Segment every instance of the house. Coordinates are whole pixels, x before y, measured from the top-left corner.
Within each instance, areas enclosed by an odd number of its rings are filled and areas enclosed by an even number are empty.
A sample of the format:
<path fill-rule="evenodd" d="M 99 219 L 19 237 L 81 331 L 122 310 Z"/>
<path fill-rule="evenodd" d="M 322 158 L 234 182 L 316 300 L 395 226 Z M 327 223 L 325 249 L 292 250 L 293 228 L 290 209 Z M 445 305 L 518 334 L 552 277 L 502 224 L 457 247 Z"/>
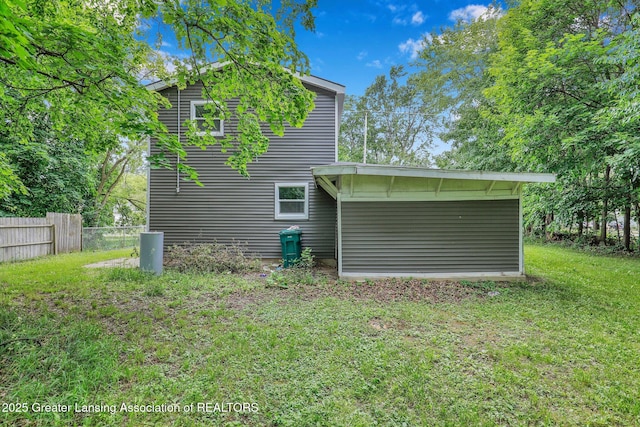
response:
<path fill-rule="evenodd" d="M 275 137 L 266 126 L 263 133 L 271 138 L 269 151 L 249 166 L 250 178 L 246 179 L 224 164 L 226 157 L 216 150 L 189 149 L 189 163 L 198 170 L 204 187 L 182 181 L 175 170 L 151 169 L 149 183 L 149 230 L 165 232 L 165 246 L 187 242 L 246 242 L 249 250 L 265 258 L 281 258 L 278 231 L 297 224 L 302 231 L 302 246 L 311 248 L 318 259 L 335 262 L 341 277 L 497 278 L 524 276 L 521 193 L 523 184 L 529 182 L 554 182 L 555 176 L 547 174 L 460 171 L 337 162 L 338 133 L 345 92 L 344 86 L 313 76 L 300 77 L 304 86 L 316 93 L 315 106 L 302 128 L 287 128 L 284 137 Z M 197 118 L 197 106 L 202 105 L 200 84 L 192 85 L 183 90 L 160 82 L 150 87 L 168 98 L 173 108 L 159 111 L 160 119 L 173 132 L 183 134 L 184 120 Z M 219 133 L 232 131 L 234 123 L 220 123 Z"/>
<path fill-rule="evenodd" d="M 181 244 L 185 242 L 247 242 L 249 251 L 265 258 L 282 258 L 278 231 L 297 224 L 302 230 L 302 246 L 311 248 L 317 259 L 336 260 L 336 201 L 321 188 L 316 186 L 310 167 L 335 162 L 337 158 L 338 131 L 345 93 L 344 86 L 313 76 L 304 76 L 300 79 L 306 88 L 315 92 L 315 108 L 309 115 L 302 128 L 287 127 L 283 137 L 276 137 L 266 125 L 263 129 L 264 135 L 270 138 L 269 151 L 247 167 L 251 178 L 244 178 L 224 163 L 227 155 L 213 149 L 204 151 L 194 147 L 188 149 L 189 164 L 197 169 L 203 187 L 182 180 L 175 170 L 151 169 L 149 182 L 149 216 L 148 227 L 150 231 L 163 231 L 165 245 Z M 184 90 L 159 82 L 149 86 L 170 100 L 172 108 L 159 110 L 159 118 L 171 132 L 179 133 L 184 142 L 185 120 L 197 118 L 197 107 L 203 104 L 201 83 L 187 86 Z M 233 132 L 235 123 L 220 123 L 219 133 Z"/>

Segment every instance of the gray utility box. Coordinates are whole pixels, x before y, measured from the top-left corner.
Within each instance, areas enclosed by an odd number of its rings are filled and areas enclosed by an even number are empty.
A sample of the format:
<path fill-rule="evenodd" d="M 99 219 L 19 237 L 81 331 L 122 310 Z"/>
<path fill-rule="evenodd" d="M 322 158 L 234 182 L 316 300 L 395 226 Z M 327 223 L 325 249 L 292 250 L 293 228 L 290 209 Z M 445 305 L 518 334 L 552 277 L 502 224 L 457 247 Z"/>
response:
<path fill-rule="evenodd" d="M 157 275 L 162 274 L 163 264 L 163 250 L 164 232 L 144 232 L 140 234 L 140 268 L 142 271 L 153 272 Z"/>

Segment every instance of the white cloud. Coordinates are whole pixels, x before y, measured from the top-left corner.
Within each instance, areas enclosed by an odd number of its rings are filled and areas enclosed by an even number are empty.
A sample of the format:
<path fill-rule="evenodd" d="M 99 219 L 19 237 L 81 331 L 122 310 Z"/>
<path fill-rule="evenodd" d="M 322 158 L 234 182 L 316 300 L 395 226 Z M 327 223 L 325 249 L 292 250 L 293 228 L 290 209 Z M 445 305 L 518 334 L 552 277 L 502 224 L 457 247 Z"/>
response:
<path fill-rule="evenodd" d="M 310 61 L 310 67 L 313 71 L 314 73 L 318 73 L 322 72 L 325 62 L 320 58 L 316 58 Z"/>
<path fill-rule="evenodd" d="M 467 22 L 471 22 L 481 17 L 487 12 L 489 8 L 483 5 L 468 5 L 468 6 L 454 10 L 449 14 L 449 19 L 453 21 L 461 20 Z"/>
<path fill-rule="evenodd" d="M 381 61 L 376 59 L 366 64 L 367 67 L 377 68 L 380 69 L 382 68 L 382 64 Z"/>
<path fill-rule="evenodd" d="M 427 17 L 418 7 L 415 3 L 411 4 L 388 4 L 387 7 L 391 12 L 393 17 L 391 22 L 396 25 L 406 26 L 410 24 L 417 26 L 423 24 L 427 18 Z"/>
<path fill-rule="evenodd" d="M 363 51 L 361 51 L 357 56 L 357 60 L 361 61 L 362 60 L 366 57 L 368 56 L 368 52 L 365 50 Z"/>
<path fill-rule="evenodd" d="M 407 54 L 409 52 L 411 59 L 416 59 L 421 51 L 424 47 L 426 43 L 424 37 L 430 37 L 427 35 L 417 40 L 411 38 L 402 43 L 399 44 L 398 47 L 401 53 Z"/>
<path fill-rule="evenodd" d="M 414 13 L 411 19 L 411 23 L 414 25 L 420 25 L 424 22 L 426 18 L 422 11 L 416 11 L 418 12 Z"/>
<path fill-rule="evenodd" d="M 377 19 L 377 16 L 374 14 L 370 14 L 366 13 L 362 15 L 364 18 L 366 20 L 372 23 L 375 23 Z"/>

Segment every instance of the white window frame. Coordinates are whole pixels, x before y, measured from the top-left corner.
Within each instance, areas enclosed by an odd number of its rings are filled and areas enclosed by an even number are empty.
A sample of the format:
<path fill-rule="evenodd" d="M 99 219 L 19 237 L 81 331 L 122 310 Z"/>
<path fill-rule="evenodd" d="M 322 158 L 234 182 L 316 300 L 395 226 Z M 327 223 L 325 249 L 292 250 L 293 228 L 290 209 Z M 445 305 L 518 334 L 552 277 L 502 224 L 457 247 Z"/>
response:
<path fill-rule="evenodd" d="M 276 182 L 274 186 L 275 188 L 275 219 L 287 220 L 292 219 L 296 219 L 307 220 L 309 217 L 309 211 L 308 207 L 309 203 L 309 182 Z M 304 187 L 305 191 L 304 208 L 304 213 L 280 213 L 280 206 L 279 189 L 283 187 Z"/>
<path fill-rule="evenodd" d="M 198 106 L 205 105 L 209 103 L 217 103 L 216 101 L 208 100 L 191 100 L 190 103 L 190 119 L 196 121 L 204 119 L 196 117 L 196 107 Z M 224 136 L 224 120 L 221 118 L 217 118 L 220 122 L 220 129 L 217 131 L 212 130 L 207 132 L 205 131 L 197 132 L 197 135 L 202 135 L 209 134 L 215 136 Z"/>

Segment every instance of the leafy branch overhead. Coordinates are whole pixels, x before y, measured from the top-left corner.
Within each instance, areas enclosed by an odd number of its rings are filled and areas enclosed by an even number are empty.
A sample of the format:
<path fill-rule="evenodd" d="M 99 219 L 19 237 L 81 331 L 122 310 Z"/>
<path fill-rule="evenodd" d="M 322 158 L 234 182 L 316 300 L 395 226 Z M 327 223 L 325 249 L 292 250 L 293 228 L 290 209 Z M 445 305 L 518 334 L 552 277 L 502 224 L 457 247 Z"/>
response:
<path fill-rule="evenodd" d="M 266 151 L 267 144 L 259 123 L 267 123 L 274 134 L 282 134 L 286 124 L 300 126 L 313 106 L 312 96 L 291 73 L 308 73 L 308 61 L 294 43 L 294 28 L 299 21 L 305 29 L 313 30 L 315 1 L 285 0 L 276 11 L 269 2 L 240 0 L 186 1 L 141 1 L 135 0 L 44 2 L 29 0 L 0 0 L 0 121 L 5 124 L 0 131 L 2 137 L 10 137 L 22 144 L 41 144 L 32 117 L 44 116 L 52 138 L 78 141 L 87 153 L 103 154 L 115 148 L 122 139 L 134 140 L 144 136 L 151 137 L 164 153 L 186 159 L 186 147 L 159 122 L 157 112 L 159 105 L 169 106 L 164 98 L 146 88 L 143 82 L 158 79 L 177 82 L 180 87 L 201 77 L 205 85 L 205 97 L 217 100 L 235 98 L 240 100 L 238 109 L 223 113 L 240 119 L 239 133 L 222 141 L 206 140 L 196 141 L 201 145 L 219 144 L 230 153 L 229 164 L 245 174 L 247 163 Z M 172 30 L 184 54 L 169 59 L 154 49 L 155 40 L 148 40 L 143 28 L 150 23 L 166 26 Z M 0 186 L 0 197 L 22 189 L 10 163 L 3 159 Z M 214 62 L 229 64 L 224 73 L 217 73 L 205 66 Z M 192 179 L 197 179 L 197 172 L 181 161 L 181 170 Z M 157 158 L 157 166 L 169 166 L 168 161 Z"/>

